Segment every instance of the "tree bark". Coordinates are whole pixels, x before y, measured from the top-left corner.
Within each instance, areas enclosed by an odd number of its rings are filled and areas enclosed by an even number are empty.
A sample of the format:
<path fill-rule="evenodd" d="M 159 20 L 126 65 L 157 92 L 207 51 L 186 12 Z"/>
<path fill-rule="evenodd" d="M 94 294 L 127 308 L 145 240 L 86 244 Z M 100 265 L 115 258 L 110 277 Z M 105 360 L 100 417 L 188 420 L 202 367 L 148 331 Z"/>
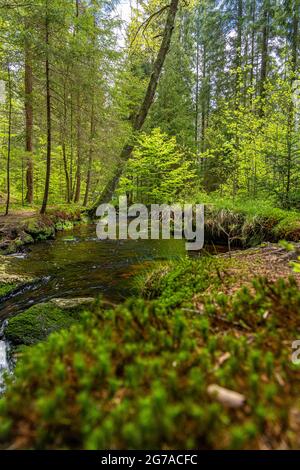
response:
<path fill-rule="evenodd" d="M 94 108 L 94 102 L 92 103 L 91 118 L 91 124 L 90 137 L 89 154 L 88 169 L 87 173 L 86 186 L 84 201 L 83 206 L 85 207 L 88 205 L 89 195 L 91 183 L 91 176 L 93 160 L 94 149 L 95 129 Z"/>
<path fill-rule="evenodd" d="M 66 184 L 67 202 L 68 203 L 70 203 L 71 199 L 70 182 L 70 178 L 69 174 L 67 156 L 66 147 L 66 143 L 67 121 L 67 101 L 66 84 L 64 81 L 64 91 L 63 100 L 64 98 L 63 107 L 63 115 L 61 129 L 61 138 L 62 152 L 64 168 Z"/>
<path fill-rule="evenodd" d="M 49 27 L 48 4 L 48 0 L 46 2 L 46 9 L 45 32 L 46 56 L 45 66 L 46 88 L 46 103 L 47 125 L 47 137 L 46 176 L 44 194 L 43 202 L 41 210 L 41 215 L 45 214 L 47 207 L 49 195 L 50 182 L 51 168 L 51 157 L 52 135 L 52 127 L 51 104 L 50 77 L 49 51 Z"/>
<path fill-rule="evenodd" d="M 265 97 L 265 88 L 267 76 L 268 60 L 269 38 L 269 4 L 268 0 L 265 0 L 263 6 L 263 23 L 262 38 L 261 61 L 260 79 L 259 94 L 262 101 Z M 260 115 L 263 116 L 263 101 L 261 104 Z"/>
<path fill-rule="evenodd" d="M 81 191 L 81 128 L 80 103 L 80 99 L 79 90 L 77 93 L 77 161 L 76 182 L 76 187 L 74 201 L 75 203 L 79 203 L 80 199 Z"/>
<path fill-rule="evenodd" d="M 288 111 L 287 136 L 287 171 L 285 203 L 288 209 L 290 209 L 290 201 L 291 179 L 292 175 L 293 155 L 293 137 L 295 118 L 295 113 L 294 104 L 292 100 L 291 100 Z M 292 3 L 293 11 L 292 32 L 291 45 L 292 49 L 291 60 L 291 88 L 293 88 L 293 84 L 296 77 L 298 58 L 299 32 L 299 5 L 298 0 L 296 0 Z"/>
<path fill-rule="evenodd" d="M 27 191 L 25 199 L 28 204 L 33 204 L 34 191 L 33 168 L 32 151 L 33 153 L 33 108 L 32 101 L 33 83 L 32 62 L 32 58 L 31 49 L 28 38 L 26 36 L 25 41 L 25 120 L 26 132 L 25 130 L 26 138 L 25 146 L 26 158 L 26 163 L 27 167 L 26 174 L 26 179 Z M 28 32 L 28 24 L 26 21 L 25 28 Z"/>
<path fill-rule="evenodd" d="M 200 80 L 200 69 L 199 71 L 200 65 L 200 8 L 198 8 L 196 15 L 196 90 L 195 95 L 196 93 L 195 100 L 195 145 L 197 156 L 199 153 L 199 102 Z"/>
<path fill-rule="evenodd" d="M 7 67 L 8 77 L 8 134 L 7 157 L 7 193 L 6 208 L 5 215 L 8 215 L 9 211 L 10 199 L 10 170 L 11 148 L 11 140 L 12 118 L 12 91 L 11 74 L 10 65 L 9 63 Z"/>
<path fill-rule="evenodd" d="M 77 93 L 76 101 L 77 111 L 77 161 L 76 182 L 76 186 L 74 200 L 75 203 L 79 203 L 80 199 L 81 191 L 81 122 L 80 111 L 81 113 L 80 106 L 80 91 L 78 88 Z M 76 18 L 78 22 L 79 16 L 79 10 L 80 0 L 76 0 Z M 78 29 L 78 24 L 77 22 L 74 34 L 76 36 Z"/>
<path fill-rule="evenodd" d="M 145 96 L 140 108 L 133 121 L 133 129 L 136 133 L 141 130 L 143 126 L 154 99 L 159 80 L 166 57 L 168 53 L 174 28 L 180 0 L 171 0 L 164 30 L 163 37 L 159 51 L 155 61 Z M 95 206 L 92 210 L 94 211 L 97 205 L 109 202 L 117 186 L 118 182 L 123 170 L 122 164 L 120 164 L 113 178 L 109 181 L 97 202 Z M 122 150 L 120 155 L 120 159 L 123 163 L 127 161 L 132 153 L 133 147 L 131 144 L 127 144 Z"/>

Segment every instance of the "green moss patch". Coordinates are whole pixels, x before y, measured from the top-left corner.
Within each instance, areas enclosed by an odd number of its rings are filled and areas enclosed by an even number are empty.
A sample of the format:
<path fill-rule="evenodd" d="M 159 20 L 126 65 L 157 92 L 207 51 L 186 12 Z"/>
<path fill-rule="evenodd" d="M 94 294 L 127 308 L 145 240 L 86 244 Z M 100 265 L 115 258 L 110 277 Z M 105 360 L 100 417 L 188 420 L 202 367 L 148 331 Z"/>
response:
<path fill-rule="evenodd" d="M 24 231 L 31 236 L 34 240 L 38 241 L 45 240 L 51 238 L 53 238 L 55 234 L 55 230 L 51 220 L 46 217 L 42 217 L 44 218 L 34 218 L 27 221 L 24 227 Z"/>
<path fill-rule="evenodd" d="M 55 306 L 54 304 L 49 302 L 31 307 L 30 309 L 15 317 L 10 319 L 6 328 L 5 329 L 5 337 L 10 341 L 13 346 L 26 345 L 32 345 L 45 339 L 50 334 L 55 331 L 65 328 L 68 328 L 81 317 L 77 309 L 70 309 L 64 310 Z"/>
<path fill-rule="evenodd" d="M 15 290 L 17 286 L 17 284 L 13 283 L 1 283 L 0 281 L 0 298 L 1 298 L 7 295 L 11 292 Z"/>
<path fill-rule="evenodd" d="M 291 362 L 291 345 L 300 329 L 300 292 L 294 280 L 274 283 L 258 278 L 249 289 L 242 288 L 233 295 L 213 294 L 207 296 L 204 303 L 188 308 L 177 299 L 177 307 L 166 305 L 164 298 L 165 286 L 155 300 L 134 299 L 109 311 L 100 304 L 93 313 L 84 314 L 81 322 L 72 325 L 70 329 L 54 333 L 45 341 L 25 351 L 17 366 L 14 379 L 10 380 L 6 394 L 0 405 L 0 430 L 3 445 L 39 449 L 75 448 L 82 449 L 190 449 L 194 448 L 209 449 L 279 448 L 283 440 L 287 448 L 299 447 L 299 428 L 294 418 L 300 412 L 299 391 L 300 367 Z M 216 385 L 240 394 L 238 405 L 233 405 L 210 392 Z"/>

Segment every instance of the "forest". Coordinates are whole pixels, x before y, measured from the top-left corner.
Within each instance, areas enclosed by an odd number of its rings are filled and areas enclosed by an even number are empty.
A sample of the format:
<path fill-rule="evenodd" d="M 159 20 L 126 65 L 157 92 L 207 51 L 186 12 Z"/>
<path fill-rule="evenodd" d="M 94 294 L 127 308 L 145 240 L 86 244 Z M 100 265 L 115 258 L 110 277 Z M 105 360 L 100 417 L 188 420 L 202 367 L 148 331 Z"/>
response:
<path fill-rule="evenodd" d="M 0 449 L 162 449 L 246 449 L 275 450 L 300 449 L 300 404 L 298 396 L 300 369 L 300 0 L 0 0 Z M 205 204 L 205 248 L 198 253 L 187 253 L 179 240 L 96 240 L 96 208 L 103 203 L 112 203 L 118 210 L 118 198 L 125 195 L 131 204 Z"/>
<path fill-rule="evenodd" d="M 165 146 L 163 142 L 175 138 L 174 144 L 180 153 L 185 172 L 195 174 L 195 182 L 191 185 L 196 196 L 202 192 L 233 198 L 260 198 L 285 208 L 299 208 L 298 98 L 300 85 L 297 80 L 299 43 L 299 15 L 297 1 L 229 1 L 176 2 L 176 27 L 152 104 L 140 121 L 136 122 L 162 40 L 168 5 L 157 1 L 131 3 L 126 28 L 122 25 L 116 11 L 118 1 L 47 1 L 29 2 L 1 2 L 1 78 L 6 84 L 7 101 L 1 103 L 1 196 L 4 203 L 8 193 L 13 204 L 24 205 L 33 204 L 42 206 L 42 212 L 46 211 L 47 204 L 78 203 L 87 206 L 95 201 L 122 161 L 122 147 L 132 144 L 141 130 L 147 135 L 154 152 Z M 128 182 L 124 174 L 122 190 L 147 193 L 148 182 L 140 167 L 136 167 Z M 145 153 L 148 167 L 154 168 L 159 155 L 152 159 Z"/>

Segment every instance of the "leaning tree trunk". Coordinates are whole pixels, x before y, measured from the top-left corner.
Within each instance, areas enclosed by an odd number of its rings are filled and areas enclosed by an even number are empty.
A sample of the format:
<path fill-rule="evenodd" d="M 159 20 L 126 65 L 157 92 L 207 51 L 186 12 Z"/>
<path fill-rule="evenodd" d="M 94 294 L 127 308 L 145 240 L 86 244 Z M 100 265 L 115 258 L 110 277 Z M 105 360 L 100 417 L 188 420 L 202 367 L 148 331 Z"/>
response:
<path fill-rule="evenodd" d="M 153 102 L 164 63 L 169 50 L 172 36 L 175 24 L 176 15 L 178 10 L 180 0 L 171 0 L 169 7 L 169 11 L 164 30 L 163 37 L 159 51 L 153 67 L 153 69 L 145 96 L 140 108 L 133 121 L 133 131 L 137 132 L 141 130 L 143 126 Z M 93 209 L 94 211 L 98 204 L 109 202 L 116 188 L 123 170 L 123 165 L 120 164 L 114 176 L 108 183 Z M 132 152 L 133 148 L 132 144 L 127 144 L 123 149 L 120 156 L 121 162 L 125 163 L 129 158 Z"/>

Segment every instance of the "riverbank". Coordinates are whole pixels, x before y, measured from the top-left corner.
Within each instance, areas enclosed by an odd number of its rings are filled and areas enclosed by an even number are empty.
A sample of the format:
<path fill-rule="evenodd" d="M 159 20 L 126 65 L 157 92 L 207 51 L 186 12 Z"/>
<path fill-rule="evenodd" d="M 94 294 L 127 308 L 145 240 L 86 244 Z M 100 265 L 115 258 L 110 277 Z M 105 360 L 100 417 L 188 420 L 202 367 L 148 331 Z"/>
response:
<path fill-rule="evenodd" d="M 214 243 L 222 243 L 227 244 L 229 249 L 234 246 L 247 248 L 259 245 L 264 242 L 278 243 L 281 239 L 296 242 L 300 241 L 300 213 L 297 211 L 289 211 L 271 206 L 268 202 L 261 200 L 253 201 L 249 202 L 245 201 L 235 201 L 223 199 L 213 199 L 207 197 L 207 200 L 199 198 L 198 203 L 205 203 L 205 236 L 206 240 L 210 240 Z"/>
<path fill-rule="evenodd" d="M 13 211 L 9 216 L 0 216 L 0 254 L 5 255 L 12 254 L 20 251 L 26 246 L 37 242 L 54 238 L 57 231 L 72 229 L 74 225 L 86 218 L 83 213 L 81 208 L 77 206 L 69 206 L 52 207 L 48 209 L 47 215 L 41 216 L 37 210 L 19 210 Z"/>
<path fill-rule="evenodd" d="M 50 335 L 47 340 L 29 348 L 17 364 L 14 380 L 10 381 L 5 397 L 1 402 L 0 434 L 3 448 L 61 448 L 110 449 L 146 448 L 169 449 L 180 448 L 223 449 L 240 448 L 274 449 L 300 448 L 300 404 L 298 394 L 300 366 L 291 362 L 292 344 L 300 333 L 299 313 L 300 309 L 299 275 L 294 273 L 289 263 L 296 257 L 296 251 L 290 254 L 277 245 L 265 245 L 255 249 L 218 256 L 164 263 L 139 278 L 136 285 L 141 295 L 113 308 L 101 303 L 85 310 L 79 322 L 73 322 L 70 328 Z"/>
<path fill-rule="evenodd" d="M 269 204 L 258 200 L 256 204 L 238 201 L 234 203 L 227 200 L 199 200 L 194 203 L 205 203 L 205 241 L 210 244 L 222 244 L 227 246 L 229 251 L 233 247 L 241 247 L 246 248 L 259 245 L 264 242 L 276 243 L 282 239 L 295 242 L 300 241 L 300 213 L 295 211 L 288 211 L 277 208 L 272 208 Z M 57 231 L 73 228 L 75 224 L 87 219 L 87 211 L 78 206 L 65 205 L 58 207 L 49 208 L 47 215 L 42 216 L 35 210 L 14 211 L 10 216 L 0 216 L 0 255 L 12 254 L 21 251 L 25 246 L 36 242 L 54 238 Z"/>

